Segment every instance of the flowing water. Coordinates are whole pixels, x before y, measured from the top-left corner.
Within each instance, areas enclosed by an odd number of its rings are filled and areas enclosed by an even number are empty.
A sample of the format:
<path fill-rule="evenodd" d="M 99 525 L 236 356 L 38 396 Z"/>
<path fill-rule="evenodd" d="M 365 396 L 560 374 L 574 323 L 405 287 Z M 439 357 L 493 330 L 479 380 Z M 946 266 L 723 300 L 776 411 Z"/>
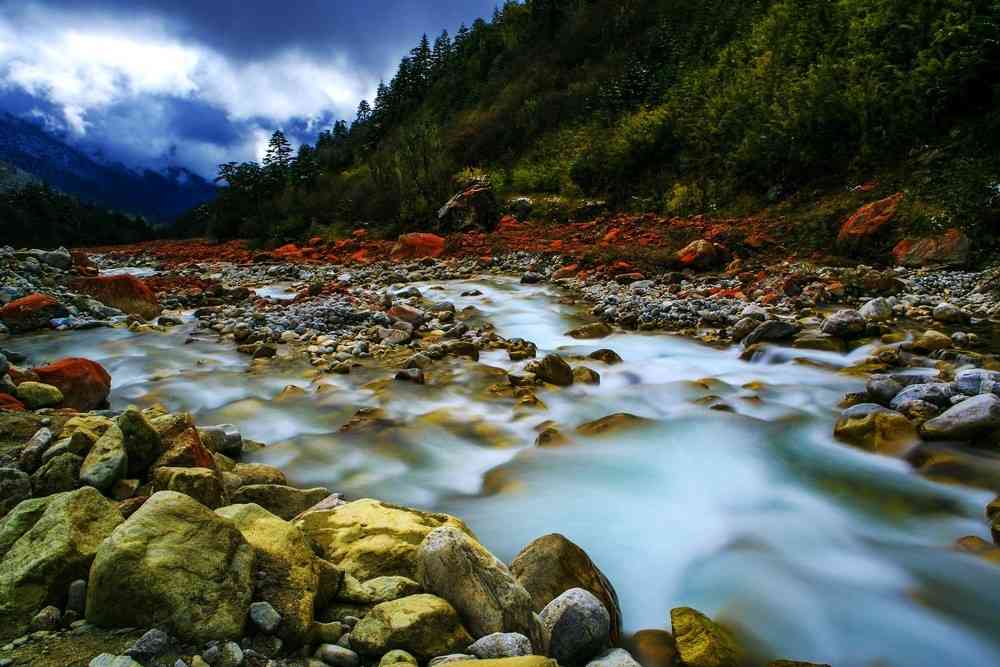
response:
<path fill-rule="evenodd" d="M 505 337 L 521 337 L 568 356 L 607 347 L 619 353 L 626 363 L 610 367 L 586 360 L 602 377 L 601 385 L 538 393 L 548 409 L 526 408 L 489 392 L 505 370 L 521 368 L 502 352 L 484 352 L 479 362 L 449 360 L 436 363 L 425 387 L 393 382 L 389 371 L 365 368 L 348 376 L 321 376 L 298 363 L 274 364 L 264 373 L 247 371 L 247 358 L 197 332 L 193 320 L 167 334 L 136 334 L 122 330 L 96 330 L 13 339 L 10 346 L 40 361 L 68 355 L 94 357 L 113 373 L 113 405 L 160 403 L 196 413 L 200 424 L 235 422 L 248 437 L 273 444 L 256 458 L 282 467 L 300 485 L 322 485 L 352 498 L 369 496 L 462 516 L 488 548 L 508 562 L 528 541 L 550 532 L 562 532 L 585 549 L 618 589 L 627 630 L 667 627 L 670 607 L 689 605 L 734 626 L 764 654 L 830 663 L 837 666 L 990 666 L 1000 664 L 1000 568 L 950 549 L 954 539 L 968 534 L 989 538 L 982 511 L 993 494 L 924 481 L 899 460 L 870 455 L 838 444 L 831 437 L 838 399 L 862 386 L 861 381 L 835 372 L 866 353 L 778 352 L 752 364 L 739 360 L 739 350 L 716 350 L 677 337 L 629 333 L 583 344 L 562 333 L 582 321 L 578 310 L 560 304 L 554 288 L 494 279 L 417 285 L 428 298 L 473 307 Z M 647 426 L 591 438 L 576 436 L 565 447 L 534 448 L 538 425 L 550 419 L 568 436 L 577 425 L 620 411 L 651 419 Z M 343 433 L 339 430 L 362 408 L 373 409 L 371 420 Z M 309 390 L 303 395 L 278 395 L 290 383 Z M 282 297 L 284 285 L 266 293 Z"/>

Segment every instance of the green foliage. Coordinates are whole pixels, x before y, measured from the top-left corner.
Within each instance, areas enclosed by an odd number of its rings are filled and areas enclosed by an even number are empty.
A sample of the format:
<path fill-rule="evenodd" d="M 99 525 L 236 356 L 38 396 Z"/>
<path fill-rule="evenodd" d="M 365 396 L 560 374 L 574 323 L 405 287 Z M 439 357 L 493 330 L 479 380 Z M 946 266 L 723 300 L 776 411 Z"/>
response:
<path fill-rule="evenodd" d="M 452 191 L 451 176 L 469 167 L 481 169 L 506 193 L 601 197 L 626 208 L 642 201 L 676 215 L 727 209 L 787 196 L 813 181 L 845 181 L 904 161 L 927 145 L 951 143 L 952 132 L 975 125 L 981 137 L 960 147 L 989 183 L 1000 181 L 995 155 L 1000 131 L 1000 3 L 992 0 L 599 0 L 530 0 L 505 3 L 492 18 L 430 40 L 424 35 L 371 103 L 363 100 L 351 125 L 341 121 L 294 157 L 279 131 L 263 164 L 222 165 L 219 178 L 230 186 L 201 220 L 220 236 L 259 234 L 278 242 L 317 225 L 344 227 L 371 221 L 393 229 L 425 225 Z M 984 216 L 983 196 L 956 198 L 939 191 L 953 215 Z"/>

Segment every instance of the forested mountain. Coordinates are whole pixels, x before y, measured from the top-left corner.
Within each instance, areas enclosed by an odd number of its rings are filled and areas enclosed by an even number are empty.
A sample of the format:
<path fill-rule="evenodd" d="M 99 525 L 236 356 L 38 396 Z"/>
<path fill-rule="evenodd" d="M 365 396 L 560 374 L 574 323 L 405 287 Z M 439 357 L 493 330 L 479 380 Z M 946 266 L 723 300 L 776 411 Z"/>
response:
<path fill-rule="evenodd" d="M 205 227 L 220 236 L 294 237 L 314 225 L 350 226 L 368 220 L 392 229 L 425 224 L 454 190 L 458 174 L 488 178 L 501 193 L 606 198 L 612 206 L 677 214 L 750 212 L 808 190 L 841 188 L 887 172 L 909 174 L 909 160 L 938 165 L 933 175 L 913 184 L 934 216 L 977 217 L 996 202 L 999 174 L 997 152 L 1000 134 L 1000 4 L 993 0 L 530 0 L 507 3 L 490 19 L 419 41 L 371 103 L 363 100 L 351 125 L 341 121 L 293 157 L 279 132 L 266 163 L 225 164 L 219 174 L 229 185 L 215 205 L 197 210 L 186 219 L 187 231 Z"/>
<path fill-rule="evenodd" d="M 199 176 L 179 167 L 171 168 L 164 173 L 148 170 L 132 170 L 120 164 L 107 164 L 99 161 L 35 124 L 8 114 L 0 114 L 0 159 L 60 191 L 78 197 L 81 201 L 121 212 L 144 217 L 152 222 L 169 222 L 188 210 L 213 198 L 216 192 L 215 186 Z"/>

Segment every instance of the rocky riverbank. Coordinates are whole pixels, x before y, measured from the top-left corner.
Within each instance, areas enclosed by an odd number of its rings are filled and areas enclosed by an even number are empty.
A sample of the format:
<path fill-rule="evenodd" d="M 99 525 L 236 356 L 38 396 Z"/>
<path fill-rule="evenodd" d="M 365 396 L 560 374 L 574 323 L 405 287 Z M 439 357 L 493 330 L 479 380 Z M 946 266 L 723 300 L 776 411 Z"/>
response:
<path fill-rule="evenodd" d="M 674 608 L 668 625 L 624 637 L 615 587 L 583 550 L 561 535 L 541 536 L 507 565 L 489 553 L 459 518 L 365 499 L 347 500 L 327 489 L 294 489 L 280 469 L 242 460 L 260 446 L 229 425 L 207 426 L 161 408 L 108 410 L 111 376 L 95 362 L 73 358 L 31 368 L 26 358 L 0 356 L 0 553 L 0 616 L 4 633 L 0 664 L 191 665 L 422 665 L 477 660 L 481 667 L 542 667 L 553 663 L 599 667 L 732 666 L 768 662 L 728 631 L 692 609 Z M 394 261 L 329 265 L 303 257 L 264 256 L 253 262 L 170 261 L 145 255 L 105 256 L 3 250 L 0 321 L 11 336 L 47 328 L 127 327 L 135 331 L 168 329 L 193 316 L 200 323 L 196 334 L 233 342 L 259 371 L 290 357 L 306 358 L 320 373 L 348 374 L 371 368 L 387 369 L 398 383 L 446 382 L 435 362 L 502 349 L 511 360 L 532 360 L 538 353 L 534 341 L 500 337 L 482 313 L 437 298 L 424 283 L 489 274 L 518 275 L 523 283 L 549 282 L 561 288 L 564 300 L 594 315 L 569 334 L 579 340 L 600 340 L 617 329 L 674 331 L 714 345 L 740 344 L 746 357 L 765 363 L 772 346 L 802 350 L 804 363 L 833 364 L 833 358 L 806 354 L 863 351 L 844 370 L 869 379 L 864 395 L 850 395 L 836 434 L 848 444 L 906 459 L 928 477 L 997 489 L 981 463 L 1000 443 L 1000 367 L 995 356 L 1000 305 L 996 267 L 979 272 L 821 267 L 791 262 L 751 267 L 739 262 L 722 273 L 702 273 L 692 266 L 647 276 L 626 265 L 584 270 L 562 255 L 519 252 L 493 257 L 411 257 Z M 584 359 L 547 354 L 492 386 L 491 393 L 540 410 L 539 390 L 601 381 L 600 369 L 621 359 L 605 348 Z M 997 561 L 997 548 L 977 538 L 962 538 L 959 547 Z M 591 424 L 594 431 L 612 429 L 633 418 L 622 413 Z M 542 430 L 538 445 L 553 446 L 564 438 L 555 426 Z M 141 266 L 146 280 L 114 271 Z"/>

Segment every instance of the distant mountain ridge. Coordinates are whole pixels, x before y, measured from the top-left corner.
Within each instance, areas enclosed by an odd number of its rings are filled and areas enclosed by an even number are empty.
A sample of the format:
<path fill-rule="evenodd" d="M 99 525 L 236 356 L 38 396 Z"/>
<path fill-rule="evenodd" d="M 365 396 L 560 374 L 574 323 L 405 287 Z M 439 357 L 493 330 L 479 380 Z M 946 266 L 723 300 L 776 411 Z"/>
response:
<path fill-rule="evenodd" d="M 0 113 L 0 159 L 63 192 L 77 196 L 84 201 L 125 213 L 142 216 L 152 222 L 161 223 L 171 222 L 188 210 L 215 197 L 217 189 L 212 183 L 182 167 L 170 167 L 163 173 L 150 170 L 133 170 L 119 163 L 103 163 L 37 125 L 8 114 Z"/>

